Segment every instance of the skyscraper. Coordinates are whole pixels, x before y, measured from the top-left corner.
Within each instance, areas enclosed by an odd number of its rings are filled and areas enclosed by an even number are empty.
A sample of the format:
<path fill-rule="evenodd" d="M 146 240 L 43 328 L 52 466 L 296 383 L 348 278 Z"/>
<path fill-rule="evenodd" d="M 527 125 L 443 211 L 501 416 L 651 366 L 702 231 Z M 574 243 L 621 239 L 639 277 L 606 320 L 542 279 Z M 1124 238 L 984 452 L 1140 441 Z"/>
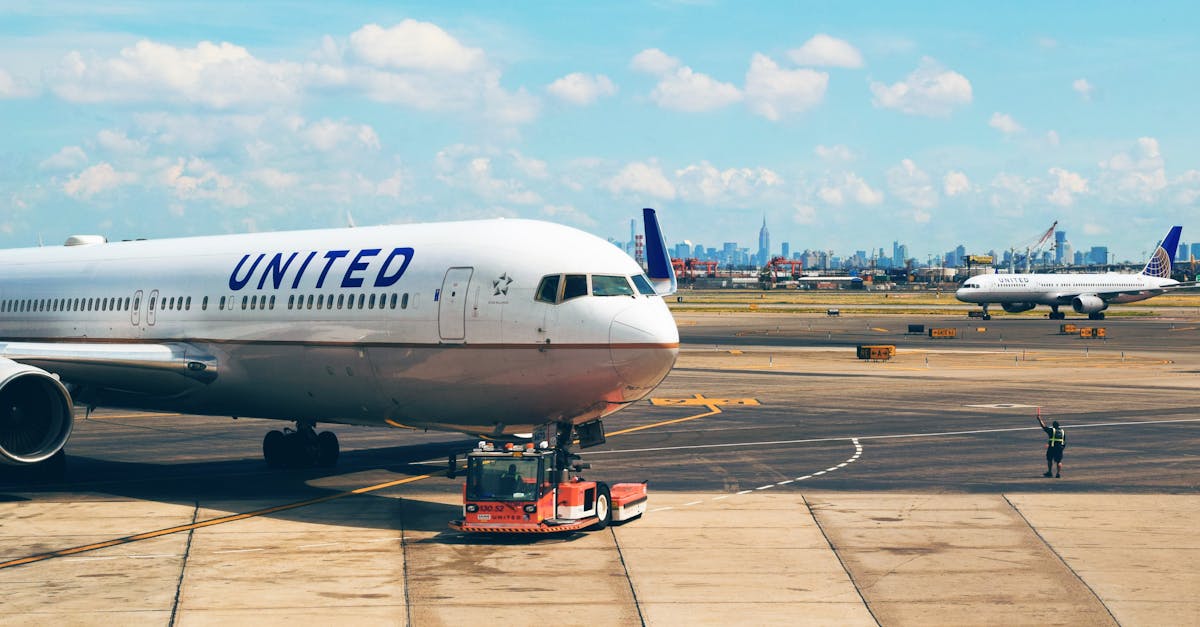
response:
<path fill-rule="evenodd" d="M 782 242 L 782 248 L 781 252 L 782 256 L 786 259 L 790 259 L 790 242 Z"/>
<path fill-rule="evenodd" d="M 765 265 L 770 258 L 770 239 L 769 232 L 767 228 L 764 214 L 761 228 L 759 234 L 759 247 L 757 255 L 757 265 Z"/>
<path fill-rule="evenodd" d="M 1066 239 L 1066 232 L 1059 230 L 1054 232 L 1055 238 L 1055 248 L 1054 259 L 1056 265 L 1062 265 L 1063 264 Z"/>

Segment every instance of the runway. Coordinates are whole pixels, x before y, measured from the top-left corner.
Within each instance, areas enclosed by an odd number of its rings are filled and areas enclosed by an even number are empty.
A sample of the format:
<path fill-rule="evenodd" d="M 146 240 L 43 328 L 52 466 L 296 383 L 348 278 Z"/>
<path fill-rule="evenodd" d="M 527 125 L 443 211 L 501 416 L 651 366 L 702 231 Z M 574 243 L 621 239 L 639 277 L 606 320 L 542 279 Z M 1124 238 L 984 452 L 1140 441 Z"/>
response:
<path fill-rule="evenodd" d="M 585 451 L 592 479 L 650 481 L 650 509 L 644 518 L 600 532 L 533 541 L 464 538 L 444 526 L 458 511 L 460 483 L 437 475 L 447 453 L 470 447 L 471 441 L 452 434 L 339 427 L 344 457 L 334 470 L 270 470 L 260 459 L 261 436 L 278 422 L 102 411 L 78 422 L 65 483 L 0 483 L 0 584 L 5 590 L 5 623 L 203 624 L 229 621 L 271 623 L 447 624 L 479 619 L 529 621 L 532 610 L 552 609 L 554 622 L 569 624 L 788 623 L 887 624 L 1054 622 L 1122 624 L 1200 622 L 1199 577 L 1192 566 L 1200 555 L 1192 527 L 1200 508 L 1200 415 L 1196 401 L 1200 320 L 1127 319 L 1070 323 L 1107 328 L 1104 341 L 1060 334 L 1058 321 L 897 315 L 848 316 L 677 313 L 682 340 L 680 362 L 652 398 L 608 419 L 608 444 Z M 1036 408 L 1069 429 L 1063 479 L 1044 479 L 1044 436 L 1033 417 Z M 859 361 L 854 345 L 895 344 L 898 356 L 887 362 Z M 908 324 L 957 328 L 957 339 L 939 340 L 906 332 Z"/>

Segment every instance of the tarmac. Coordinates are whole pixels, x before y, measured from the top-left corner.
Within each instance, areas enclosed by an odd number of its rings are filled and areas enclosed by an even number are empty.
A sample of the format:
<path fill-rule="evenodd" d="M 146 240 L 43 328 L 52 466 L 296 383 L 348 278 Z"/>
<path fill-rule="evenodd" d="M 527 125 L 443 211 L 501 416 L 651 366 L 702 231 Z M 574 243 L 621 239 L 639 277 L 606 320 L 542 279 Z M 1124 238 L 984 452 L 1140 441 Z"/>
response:
<path fill-rule="evenodd" d="M 0 478 L 0 585 L 4 624 L 204 625 L 212 623 L 438 625 L 481 621 L 578 625 L 768 624 L 858 625 L 965 624 L 1200 624 L 1200 542 L 1193 528 L 1200 512 L 1200 413 L 1195 402 L 1200 366 L 1200 320 L 1189 318 L 1066 322 L 1107 328 L 1105 340 L 1059 334 L 1059 322 L 1029 318 L 978 320 L 910 315 L 847 316 L 677 313 L 683 345 L 677 367 L 650 399 L 608 418 L 608 443 L 584 451 L 591 479 L 651 481 L 647 515 L 605 530 L 531 539 L 465 537 L 445 525 L 460 512 L 460 482 L 442 476 L 446 453 L 468 449 L 472 442 L 454 434 L 338 427 L 344 455 L 336 469 L 274 470 L 261 461 L 261 436 L 278 422 L 103 410 L 77 422 L 65 482 L 40 485 Z M 1066 426 L 1068 445 L 1061 479 L 1045 479 L 1044 437 L 1034 417 L 1036 410 Z M 858 344 L 895 344 L 898 354 L 887 362 L 855 359 Z M 907 324 L 957 328 L 955 340 L 907 333 Z"/>

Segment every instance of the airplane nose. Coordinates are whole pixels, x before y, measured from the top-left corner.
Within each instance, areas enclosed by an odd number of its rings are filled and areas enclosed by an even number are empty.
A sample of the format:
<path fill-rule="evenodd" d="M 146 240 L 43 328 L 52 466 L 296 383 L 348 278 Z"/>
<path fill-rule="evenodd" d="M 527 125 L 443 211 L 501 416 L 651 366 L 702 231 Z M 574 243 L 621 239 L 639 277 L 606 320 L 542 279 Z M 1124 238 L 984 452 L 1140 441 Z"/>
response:
<path fill-rule="evenodd" d="M 673 316 L 662 301 L 643 300 L 625 309 L 614 316 L 610 328 L 610 348 L 613 365 L 624 387 L 622 395 L 626 401 L 640 399 L 654 389 L 667 375 L 677 359 L 679 340 L 678 331 Z"/>

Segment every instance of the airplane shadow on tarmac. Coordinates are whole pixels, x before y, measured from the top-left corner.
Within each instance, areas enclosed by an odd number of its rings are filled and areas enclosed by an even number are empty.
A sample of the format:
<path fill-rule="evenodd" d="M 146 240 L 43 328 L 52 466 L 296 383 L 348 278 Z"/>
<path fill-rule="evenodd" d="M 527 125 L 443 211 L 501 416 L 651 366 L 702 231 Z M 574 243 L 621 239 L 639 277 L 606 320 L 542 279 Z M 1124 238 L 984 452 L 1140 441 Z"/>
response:
<path fill-rule="evenodd" d="M 444 468 L 413 463 L 469 450 L 474 440 L 343 451 L 336 468 L 269 468 L 262 459 L 228 459 L 165 463 L 133 462 L 69 455 L 64 479 L 36 480 L 20 469 L 0 468 L 0 502 L 51 500 L 70 500 L 81 493 L 204 508 L 216 508 L 236 514 L 327 497 L 375 484 L 427 474 L 435 475 L 426 481 L 447 481 Z M 448 532 L 447 521 L 461 516 L 461 506 L 395 496 L 400 486 L 369 493 L 352 495 L 325 502 L 262 514 L 266 518 L 367 529 Z M 130 529 L 130 535 L 155 529 Z M 354 516 L 365 511 L 370 515 Z"/>

